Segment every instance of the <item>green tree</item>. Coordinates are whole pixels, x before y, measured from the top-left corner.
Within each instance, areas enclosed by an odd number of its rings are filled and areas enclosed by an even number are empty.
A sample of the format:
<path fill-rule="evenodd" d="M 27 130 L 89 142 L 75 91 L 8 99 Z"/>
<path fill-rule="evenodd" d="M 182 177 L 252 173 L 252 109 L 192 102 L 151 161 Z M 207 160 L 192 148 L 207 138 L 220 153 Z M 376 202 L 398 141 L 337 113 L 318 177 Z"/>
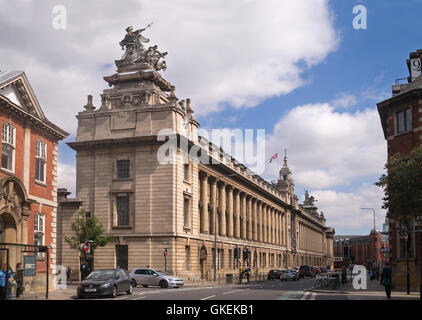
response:
<path fill-rule="evenodd" d="M 409 154 L 396 154 L 390 157 L 385 166 L 387 173 L 382 175 L 376 185 L 382 188 L 384 192 L 383 207 L 388 210 L 388 216 L 394 218 L 407 218 L 422 214 L 422 145 L 412 150 Z"/>
<path fill-rule="evenodd" d="M 113 236 L 103 236 L 104 228 L 96 217 L 92 216 L 87 216 L 84 210 L 81 210 L 76 221 L 72 223 L 71 230 L 72 228 L 73 234 L 71 237 L 64 237 L 65 242 L 73 249 L 78 250 L 84 253 L 84 252 L 81 248 L 81 244 L 89 240 L 91 249 L 93 251 L 98 247 L 104 247 L 111 239 L 112 241 Z"/>

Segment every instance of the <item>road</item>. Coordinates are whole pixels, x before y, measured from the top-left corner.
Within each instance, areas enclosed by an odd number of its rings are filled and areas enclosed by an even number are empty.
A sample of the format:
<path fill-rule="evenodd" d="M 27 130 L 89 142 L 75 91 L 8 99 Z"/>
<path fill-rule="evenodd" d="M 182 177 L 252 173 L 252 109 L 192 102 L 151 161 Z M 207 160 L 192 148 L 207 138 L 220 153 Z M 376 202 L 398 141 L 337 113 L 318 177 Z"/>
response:
<path fill-rule="evenodd" d="M 307 278 L 296 281 L 288 281 L 272 280 L 256 283 L 228 286 L 194 287 L 170 288 L 163 289 L 158 287 L 150 287 L 146 288 L 140 287 L 133 288 L 133 294 L 129 295 L 125 294 L 120 294 L 115 298 L 89 298 L 89 299 L 112 300 L 301 300 L 307 289 L 312 287 L 314 279 Z M 74 295 L 72 298 L 76 298 Z"/>

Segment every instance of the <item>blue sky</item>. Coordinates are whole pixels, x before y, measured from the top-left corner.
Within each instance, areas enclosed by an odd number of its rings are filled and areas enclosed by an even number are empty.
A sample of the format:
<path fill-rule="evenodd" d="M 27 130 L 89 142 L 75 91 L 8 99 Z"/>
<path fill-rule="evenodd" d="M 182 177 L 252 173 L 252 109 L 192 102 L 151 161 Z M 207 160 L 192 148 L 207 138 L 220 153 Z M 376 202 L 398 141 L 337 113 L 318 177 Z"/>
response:
<path fill-rule="evenodd" d="M 128 24 L 140 29 L 151 21 L 156 21 L 146 34 L 163 51 L 168 51 L 166 79 L 176 85 L 176 95 L 181 99 L 191 97 L 195 114 L 203 128 L 246 129 L 266 129 L 266 158 L 287 148 L 288 158 L 296 183 L 296 192 L 302 201 L 305 188 L 318 199 L 317 205 L 325 213 L 327 224 L 335 228 L 337 234 L 368 234 L 372 225 L 372 216 L 360 207 L 373 207 L 377 212 L 377 227 L 381 228 L 386 213 L 381 209 L 382 191 L 373 185 L 383 171 L 387 148 L 376 109 L 376 104 L 391 95 L 391 86 L 396 79 L 409 76 L 405 62 L 410 52 L 421 48 L 419 11 L 422 0 L 404 1 L 314 0 L 280 1 L 214 1 L 128 0 L 123 7 L 110 0 L 85 2 L 61 1 L 67 9 L 67 29 L 59 31 L 51 28 L 52 9 L 57 3 L 51 0 L 40 3 L 21 1 L 5 4 L 6 0 L 0 0 L 0 29 L 8 31 L 1 35 L 0 69 L 25 70 L 33 88 L 49 119 L 66 129 L 72 134 L 59 145 L 60 176 L 59 187 L 75 188 L 75 153 L 64 143 L 75 140 L 77 122 L 74 117 L 86 102 L 86 95 L 94 94 L 94 104 L 99 105 L 99 94 L 108 87 L 101 77 L 115 73 L 113 60 L 120 58 L 122 51 L 118 45 Z M 367 30 L 355 30 L 351 24 L 355 16 L 352 11 L 355 5 L 364 5 L 367 10 Z M 282 163 L 281 158 L 268 165 L 262 176 L 268 180 L 275 180 Z"/>

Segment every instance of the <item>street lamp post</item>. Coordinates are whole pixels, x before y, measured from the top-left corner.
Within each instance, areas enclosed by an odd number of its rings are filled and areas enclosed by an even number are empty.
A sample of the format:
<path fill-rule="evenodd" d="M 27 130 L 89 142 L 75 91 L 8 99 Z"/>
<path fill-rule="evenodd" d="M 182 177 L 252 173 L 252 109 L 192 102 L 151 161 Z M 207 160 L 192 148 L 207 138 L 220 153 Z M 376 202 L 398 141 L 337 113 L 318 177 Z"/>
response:
<path fill-rule="evenodd" d="M 375 213 L 375 212 L 374 208 L 360 208 L 363 210 L 371 210 L 373 211 L 374 219 L 374 230 L 373 228 L 374 232 L 374 261 L 373 266 L 375 266 L 376 260 L 376 230 Z"/>
<path fill-rule="evenodd" d="M 403 238 L 404 235 L 406 242 L 406 264 L 407 268 L 406 279 L 407 293 L 409 296 L 410 292 L 410 279 L 409 260 L 409 251 L 410 247 L 409 245 L 411 233 L 407 228 L 408 227 L 403 227 L 401 231 L 400 230 L 400 234 Z"/>

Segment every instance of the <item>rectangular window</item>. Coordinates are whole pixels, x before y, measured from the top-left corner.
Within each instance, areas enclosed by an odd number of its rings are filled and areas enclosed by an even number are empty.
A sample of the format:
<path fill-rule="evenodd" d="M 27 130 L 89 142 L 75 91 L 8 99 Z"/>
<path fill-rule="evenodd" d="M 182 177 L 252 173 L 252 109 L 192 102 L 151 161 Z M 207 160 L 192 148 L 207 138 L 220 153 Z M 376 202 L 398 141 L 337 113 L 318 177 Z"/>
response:
<path fill-rule="evenodd" d="M 1 164 L 2 168 L 12 171 L 14 171 L 14 163 L 15 137 L 15 128 L 10 125 L 7 123 L 3 122 L 2 125 L 2 155 Z"/>
<path fill-rule="evenodd" d="M 44 215 L 39 213 L 35 213 L 34 216 L 34 245 L 36 245 L 40 246 L 44 245 L 45 222 L 45 217 Z M 44 257 L 44 253 L 37 253 L 36 255 L 40 257 Z"/>
<path fill-rule="evenodd" d="M 46 143 L 43 142 L 37 139 L 36 144 L 36 177 L 35 177 L 37 181 L 45 182 L 46 181 L 45 177 L 46 167 L 46 161 L 47 147 Z"/>
<path fill-rule="evenodd" d="M 185 248 L 185 269 L 188 270 L 189 270 L 189 264 L 190 252 L 190 248 L 191 247 L 187 246 Z"/>
<path fill-rule="evenodd" d="M 130 178 L 130 160 L 118 160 L 117 163 L 117 178 L 120 179 Z"/>
<path fill-rule="evenodd" d="M 186 181 L 190 181 L 190 165 L 188 164 L 184 164 L 184 180 Z"/>
<path fill-rule="evenodd" d="M 184 227 L 189 227 L 189 223 L 190 209 L 190 199 L 187 197 L 185 197 L 184 200 Z"/>
<path fill-rule="evenodd" d="M 118 196 L 117 199 L 117 225 L 120 226 L 128 226 L 129 224 L 129 196 Z"/>
<path fill-rule="evenodd" d="M 397 134 L 411 130 L 411 109 L 409 108 L 404 110 L 403 110 L 396 113 L 396 120 L 397 130 Z"/>

